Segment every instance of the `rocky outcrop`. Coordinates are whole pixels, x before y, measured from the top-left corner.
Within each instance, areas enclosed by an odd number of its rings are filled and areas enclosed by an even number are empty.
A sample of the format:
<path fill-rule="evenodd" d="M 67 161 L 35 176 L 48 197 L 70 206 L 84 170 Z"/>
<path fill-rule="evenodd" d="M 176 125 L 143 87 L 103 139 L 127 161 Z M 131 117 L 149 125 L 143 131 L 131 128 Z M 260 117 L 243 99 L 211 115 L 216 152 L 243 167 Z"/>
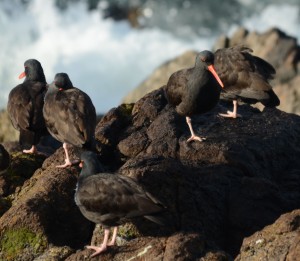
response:
<path fill-rule="evenodd" d="M 277 254 L 271 243 L 267 254 L 257 248 L 258 235 L 262 235 L 265 243 L 272 242 L 289 249 L 291 258 L 298 250 L 296 233 L 299 229 L 298 218 L 292 216 L 300 212 L 292 210 L 300 209 L 300 164 L 299 160 L 300 128 L 300 117 L 274 109 L 264 109 L 262 112 L 248 105 L 240 105 L 240 112 L 244 117 L 235 120 L 218 118 L 218 112 L 227 111 L 226 104 L 221 104 L 209 113 L 193 117 L 193 124 L 197 133 L 207 137 L 207 141 L 186 143 L 189 131 L 184 118 L 179 116 L 167 103 L 161 88 L 148 94 L 133 105 L 124 105 L 114 108 L 103 117 L 96 128 L 97 147 L 100 159 L 108 171 L 117 171 L 121 174 L 134 178 L 163 203 L 168 209 L 161 215 L 166 226 L 160 226 L 142 218 L 137 219 L 120 227 L 118 245 L 91 260 L 226 260 L 252 258 L 259 256 Z M 5 194 L 11 203 L 0 217 L 0 260 L 90 260 L 91 251 L 83 248 L 91 241 L 96 244 L 101 244 L 103 231 L 99 225 L 93 232 L 94 226 L 82 216 L 74 202 L 74 191 L 80 169 L 76 166 L 64 170 L 54 167 L 63 161 L 63 149 L 61 148 L 41 163 L 32 175 L 26 176 L 25 182 Z M 278 217 L 290 211 L 291 218 L 282 219 Z M 70 157 L 78 157 L 78 151 L 73 149 Z M 279 230 L 268 229 L 274 222 Z M 14 154 L 13 162 L 20 158 L 21 154 Z M 272 239 L 273 230 L 276 240 Z M 286 231 L 286 238 L 281 232 Z"/>
<path fill-rule="evenodd" d="M 300 210 L 296 210 L 294 211 L 283 215 L 273 224 L 266 227 L 261 231 L 257 232 L 253 235 L 245 239 L 241 248 L 241 251 L 235 261 L 269 260 L 282 260 L 291 261 L 298 260 L 300 256 Z"/>
<path fill-rule="evenodd" d="M 274 66 L 277 72 L 272 84 L 276 93 L 279 97 L 281 101 L 279 108 L 284 111 L 300 114 L 300 98 L 299 87 L 300 77 L 299 73 L 300 69 L 300 48 L 297 42 L 296 38 L 287 35 L 275 27 L 263 33 L 251 32 L 244 28 L 239 28 L 230 38 L 226 36 L 221 36 L 216 42 L 213 48 L 214 51 L 220 48 L 230 47 L 239 44 L 244 44 L 253 49 L 253 54 L 258 56 L 266 60 Z M 166 84 L 171 74 L 175 71 L 193 66 L 195 61 L 196 51 L 189 51 L 172 60 L 165 63 L 159 67 L 145 80 L 135 89 L 128 94 L 123 100 L 125 103 L 135 102 L 147 93 Z"/>
<path fill-rule="evenodd" d="M 52 156 L 41 162 L 36 157 L 34 168 L 30 172 L 28 165 L 31 158 L 40 156 L 27 156 L 29 160 L 24 160 L 23 154 L 13 154 L 12 165 L 22 160 L 18 170 L 12 167 L 8 169 L 9 176 L 13 173 L 22 173 L 31 172 L 31 176 L 25 181 L 21 188 L 19 185 L 14 191 L 8 191 L 6 198 L 11 199 L 11 207 L 0 217 L 0 260 L 32 260 L 39 256 L 57 252 L 57 256 L 62 256 L 64 252 L 71 253 L 74 249 L 83 247 L 83 241 L 88 240 L 91 232 L 91 224 L 80 213 L 75 204 L 73 197 L 78 174 L 78 168 L 74 167 L 67 169 L 59 169 L 55 167 L 59 160 L 63 158 L 63 149 L 61 148 Z M 10 182 L 15 185 L 15 179 Z M 71 247 L 73 250 L 65 251 Z"/>

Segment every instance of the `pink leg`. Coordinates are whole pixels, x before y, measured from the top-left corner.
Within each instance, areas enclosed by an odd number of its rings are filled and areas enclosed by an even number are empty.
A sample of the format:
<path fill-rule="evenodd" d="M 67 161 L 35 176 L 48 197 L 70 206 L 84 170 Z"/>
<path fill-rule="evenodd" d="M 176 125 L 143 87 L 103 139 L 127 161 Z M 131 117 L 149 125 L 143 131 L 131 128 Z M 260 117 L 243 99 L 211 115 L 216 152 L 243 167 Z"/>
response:
<path fill-rule="evenodd" d="M 104 232 L 104 238 L 101 246 L 100 247 L 94 246 L 87 246 L 87 249 L 91 249 L 95 251 L 91 256 L 92 257 L 96 256 L 103 252 L 105 252 L 107 248 L 107 244 L 110 231 L 108 230 L 110 229 L 105 229 Z"/>
<path fill-rule="evenodd" d="M 27 150 L 23 150 L 23 154 L 24 153 L 32 154 L 37 153 L 37 149 L 35 145 L 32 145 L 31 149 Z"/>
<path fill-rule="evenodd" d="M 63 147 L 65 152 L 65 164 L 56 166 L 56 167 L 60 168 L 64 168 L 69 166 L 73 166 L 71 165 L 78 163 L 78 161 L 75 161 L 71 162 L 70 159 L 67 147 L 67 143 L 63 143 Z"/>
<path fill-rule="evenodd" d="M 227 111 L 227 114 L 220 114 L 218 115 L 225 117 L 232 118 L 243 117 L 239 114 L 237 114 L 237 109 L 238 105 L 237 100 L 233 100 L 233 111 Z"/>
<path fill-rule="evenodd" d="M 191 133 L 191 137 L 186 141 L 189 142 L 193 140 L 196 140 L 201 142 L 202 141 L 207 139 L 205 138 L 203 138 L 202 136 L 202 138 L 196 135 L 195 134 L 193 128 L 192 129 L 191 119 L 190 117 L 186 117 L 186 120 L 189 127 Z"/>
<path fill-rule="evenodd" d="M 117 235 L 118 227 L 114 227 L 113 231 L 113 235 L 111 241 L 106 245 L 111 246 L 115 245 L 115 243 Z"/>

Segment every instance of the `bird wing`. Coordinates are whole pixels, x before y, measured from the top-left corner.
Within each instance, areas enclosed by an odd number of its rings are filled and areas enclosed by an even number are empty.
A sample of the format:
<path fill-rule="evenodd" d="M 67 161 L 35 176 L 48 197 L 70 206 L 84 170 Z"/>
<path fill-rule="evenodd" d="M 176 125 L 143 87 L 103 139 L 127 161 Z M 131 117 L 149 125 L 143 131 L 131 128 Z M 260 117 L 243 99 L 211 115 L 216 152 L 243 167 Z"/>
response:
<path fill-rule="evenodd" d="M 47 125 L 51 133 L 54 137 L 62 142 L 66 142 L 76 146 L 81 147 L 93 137 L 96 124 L 96 114 L 95 109 L 88 95 L 76 88 L 60 91 L 50 100 L 45 103 L 45 113 Z"/>
<path fill-rule="evenodd" d="M 87 178 L 79 185 L 76 193 L 77 201 L 84 213 L 91 212 L 90 216 L 95 217 L 95 213 L 97 213 L 97 220 L 93 220 L 100 223 L 109 224 L 114 221 L 119 224 L 133 217 L 141 216 L 158 212 L 162 210 L 161 206 L 157 202 L 153 201 L 135 181 L 127 177 L 113 174 L 102 173 L 100 174 L 94 175 Z"/>
<path fill-rule="evenodd" d="M 45 127 L 42 110 L 45 88 L 45 83 L 27 81 L 17 86 L 11 91 L 9 95 L 7 109 L 14 127 L 19 130 L 22 129 L 24 130 L 29 129 L 41 129 Z"/>
<path fill-rule="evenodd" d="M 220 49 L 215 52 L 215 66 L 216 70 L 219 75 L 225 86 L 225 91 L 236 91 L 238 94 L 241 89 L 246 88 L 250 88 L 258 92 L 262 92 L 270 90 L 272 88 L 268 82 L 268 80 L 273 78 L 273 76 L 276 72 L 272 65 L 260 58 L 256 56 L 251 55 L 252 49 L 242 45 L 232 47 Z"/>
<path fill-rule="evenodd" d="M 188 81 L 188 77 L 190 74 L 190 70 L 192 69 L 183 69 L 172 74 L 169 79 L 165 89 L 165 93 L 167 97 L 166 97 L 168 101 L 171 105 L 176 106 L 181 103 L 182 100 L 184 95 L 186 86 Z"/>

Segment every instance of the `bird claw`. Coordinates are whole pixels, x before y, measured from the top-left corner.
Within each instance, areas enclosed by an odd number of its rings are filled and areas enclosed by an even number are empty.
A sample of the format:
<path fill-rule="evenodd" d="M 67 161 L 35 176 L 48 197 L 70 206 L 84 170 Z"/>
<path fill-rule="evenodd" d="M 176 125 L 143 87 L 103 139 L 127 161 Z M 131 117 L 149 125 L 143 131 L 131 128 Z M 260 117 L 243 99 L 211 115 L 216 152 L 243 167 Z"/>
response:
<path fill-rule="evenodd" d="M 197 136 L 192 136 L 186 141 L 189 142 L 190 142 L 194 140 L 194 141 L 198 141 L 202 142 L 202 141 L 206 140 L 206 138 Z"/>
<path fill-rule="evenodd" d="M 231 111 L 227 111 L 227 114 L 225 114 L 219 113 L 220 116 L 228 118 L 232 118 L 243 117 L 239 114 L 237 114 Z"/>
<path fill-rule="evenodd" d="M 107 249 L 107 247 L 102 245 L 101 247 L 93 246 L 86 246 L 87 249 L 90 249 L 96 251 L 89 257 L 93 257 L 99 255 L 101 253 L 106 251 Z"/>

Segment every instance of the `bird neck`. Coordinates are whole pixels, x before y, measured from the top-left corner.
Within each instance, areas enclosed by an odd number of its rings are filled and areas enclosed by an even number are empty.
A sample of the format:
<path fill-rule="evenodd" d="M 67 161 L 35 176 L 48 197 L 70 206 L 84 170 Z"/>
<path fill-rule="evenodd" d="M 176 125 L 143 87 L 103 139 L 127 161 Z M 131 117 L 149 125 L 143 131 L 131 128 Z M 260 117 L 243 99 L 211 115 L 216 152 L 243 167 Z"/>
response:
<path fill-rule="evenodd" d="M 43 71 L 32 71 L 26 75 L 26 77 L 24 81 L 37 81 L 46 83 L 46 79 L 44 74 Z"/>
<path fill-rule="evenodd" d="M 104 171 L 103 167 L 97 162 L 93 162 L 87 163 L 85 162 L 82 168 L 79 178 L 78 182 L 80 183 L 83 180 L 88 177 L 102 172 Z"/>
<path fill-rule="evenodd" d="M 193 71 L 189 80 L 189 88 L 192 89 L 197 89 L 199 88 L 199 84 L 201 84 L 201 85 L 205 82 L 207 78 L 208 72 L 207 70 L 203 68 L 195 67 L 195 69 Z"/>

